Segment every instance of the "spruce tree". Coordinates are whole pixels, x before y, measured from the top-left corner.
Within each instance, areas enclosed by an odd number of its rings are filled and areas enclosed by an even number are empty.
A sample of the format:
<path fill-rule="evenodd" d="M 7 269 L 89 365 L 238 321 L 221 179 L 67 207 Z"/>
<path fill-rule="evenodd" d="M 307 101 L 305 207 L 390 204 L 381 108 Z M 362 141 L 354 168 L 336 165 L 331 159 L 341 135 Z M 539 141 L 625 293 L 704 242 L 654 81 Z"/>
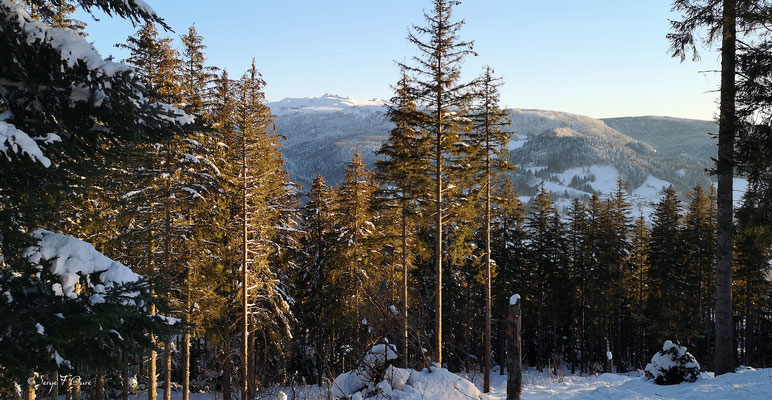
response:
<path fill-rule="evenodd" d="M 431 143 L 431 152 L 435 191 L 434 198 L 435 284 L 434 360 L 442 365 L 442 296 L 443 246 L 443 216 L 448 205 L 443 203 L 444 192 L 452 189 L 452 185 L 446 185 L 448 170 L 453 160 L 447 158 L 449 153 L 457 150 L 467 99 L 467 85 L 460 83 L 460 64 L 466 56 L 472 54 L 473 43 L 462 41 L 459 36 L 463 21 L 452 21 L 452 9 L 461 2 L 454 0 L 433 0 L 431 12 L 424 13 L 426 26 L 414 26 L 408 37 L 408 41 L 417 47 L 418 55 L 413 58 L 414 66 L 399 64 L 414 76 L 412 91 L 417 103 L 421 108 L 415 117 L 425 134 L 425 139 Z"/>
<path fill-rule="evenodd" d="M 483 75 L 478 80 L 478 88 L 475 94 L 477 102 L 474 106 L 471 118 L 476 122 L 472 136 L 473 143 L 482 150 L 483 167 L 481 176 L 484 188 L 485 215 L 484 213 L 485 251 L 485 322 L 483 352 L 483 361 L 484 377 L 483 390 L 486 394 L 490 389 L 491 295 L 491 208 L 492 204 L 491 197 L 492 184 L 502 172 L 512 170 L 507 155 L 508 144 L 511 138 L 511 133 L 503 129 L 512 122 L 508 120 L 506 111 L 499 108 L 499 87 L 504 84 L 501 79 L 493 76 L 494 70 L 488 66 Z"/>

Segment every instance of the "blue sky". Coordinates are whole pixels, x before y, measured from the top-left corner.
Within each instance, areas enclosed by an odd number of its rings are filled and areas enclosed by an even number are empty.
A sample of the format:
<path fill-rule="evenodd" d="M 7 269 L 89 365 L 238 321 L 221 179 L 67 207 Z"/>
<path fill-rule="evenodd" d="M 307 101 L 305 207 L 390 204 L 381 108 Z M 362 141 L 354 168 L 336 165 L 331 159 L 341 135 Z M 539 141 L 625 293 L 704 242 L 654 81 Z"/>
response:
<path fill-rule="evenodd" d="M 469 58 L 462 68 L 467 79 L 481 73 L 483 65 L 490 65 L 506 80 L 502 92 L 502 103 L 509 107 L 546 109 L 570 112 L 596 117 L 647 115 L 667 115 L 687 118 L 710 119 L 715 116 L 719 77 L 716 72 L 719 62 L 716 50 L 703 50 L 701 62 L 682 62 L 669 56 L 666 35 L 669 29 L 668 18 L 674 19 L 669 0 L 561 0 L 539 1 L 513 0 L 465 0 L 455 11 L 455 17 L 467 20 L 460 36 L 465 40 L 474 40 L 478 56 Z M 408 26 L 423 23 L 422 10 L 431 6 L 429 0 L 273 0 L 221 0 L 217 1 L 147 0 L 175 31 L 165 33 L 176 38 L 193 23 L 206 40 L 208 63 L 228 69 L 232 77 L 241 76 L 253 58 L 268 84 L 266 94 L 270 101 L 291 97 L 310 97 L 330 93 L 362 99 L 391 97 L 390 85 L 397 79 L 398 71 L 393 62 L 414 56 L 415 50 L 406 40 Z M 91 39 L 102 54 L 124 59 L 126 52 L 112 47 L 137 30 L 127 21 L 98 15 L 100 22 L 81 14 Z"/>

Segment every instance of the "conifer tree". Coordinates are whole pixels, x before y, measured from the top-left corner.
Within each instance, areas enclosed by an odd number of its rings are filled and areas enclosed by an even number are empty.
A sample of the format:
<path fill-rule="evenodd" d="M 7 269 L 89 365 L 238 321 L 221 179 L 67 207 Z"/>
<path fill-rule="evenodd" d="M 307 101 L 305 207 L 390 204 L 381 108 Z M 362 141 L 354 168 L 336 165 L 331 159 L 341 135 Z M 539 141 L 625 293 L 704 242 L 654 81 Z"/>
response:
<path fill-rule="evenodd" d="M 463 21 L 452 21 L 452 9 L 461 2 L 455 0 L 433 0 L 431 12 L 425 13 L 426 26 L 414 26 L 408 37 L 408 41 L 418 49 L 418 55 L 413 58 L 414 66 L 400 64 L 410 73 L 415 75 L 412 90 L 417 103 L 422 109 L 416 115 L 417 120 L 431 146 L 435 191 L 434 200 L 435 234 L 435 299 L 434 359 L 442 365 L 442 296 L 443 216 L 445 212 L 443 202 L 444 191 L 451 190 L 452 185 L 446 185 L 448 170 L 452 161 L 447 158 L 450 151 L 456 151 L 467 101 L 467 85 L 459 83 L 461 62 L 467 55 L 472 54 L 473 43 L 462 41 L 459 36 Z"/>
<path fill-rule="evenodd" d="M 425 161 L 430 153 L 427 141 L 423 140 L 417 117 L 417 105 L 410 86 L 410 79 L 404 66 L 401 78 L 394 88 L 395 94 L 390 101 L 392 105 L 389 109 L 389 116 L 395 126 L 386 141 L 377 153 L 385 158 L 376 160 L 377 176 L 382 185 L 382 190 L 387 199 L 393 199 L 400 211 L 400 258 L 402 270 L 402 365 L 407 368 L 408 358 L 408 274 L 411 257 L 409 253 L 410 243 L 416 239 L 409 238 L 410 224 L 414 222 L 420 213 L 422 194 L 416 189 L 430 187 L 429 174 Z"/>
<path fill-rule="evenodd" d="M 626 281 L 629 295 L 633 300 L 633 309 L 632 313 L 637 322 L 637 330 L 636 334 L 638 345 L 635 351 L 638 354 L 634 358 L 635 368 L 642 368 L 649 361 L 648 356 L 649 352 L 646 346 L 645 329 L 645 325 L 639 322 L 643 317 L 644 308 L 648 291 L 646 286 L 648 274 L 649 264 L 648 256 L 649 252 L 650 236 L 643 213 L 635 220 L 631 245 L 630 261 L 632 266 L 629 277 Z"/>
<path fill-rule="evenodd" d="M 231 197 L 236 200 L 233 231 L 239 231 L 239 245 L 238 254 L 241 267 L 240 283 L 241 288 L 242 396 L 253 395 L 256 389 L 255 374 L 256 365 L 250 349 L 256 346 L 255 332 L 259 330 L 267 337 L 274 337 L 275 345 L 283 337 L 289 335 L 290 310 L 284 294 L 283 285 L 278 274 L 275 258 L 281 249 L 281 233 L 295 225 L 294 188 L 290 185 L 279 148 L 281 138 L 274 132 L 271 111 L 265 104 L 263 89 L 265 84 L 253 63 L 239 82 L 235 96 L 234 129 L 228 132 L 224 142 L 229 147 L 227 174 L 232 189 Z"/>
<path fill-rule="evenodd" d="M 675 191 L 671 186 L 666 189 L 664 195 L 655 208 L 652 218 L 651 239 L 648 257 L 650 266 L 648 280 L 648 287 L 657 288 L 648 294 L 647 314 L 650 324 L 650 331 L 656 335 L 655 339 L 660 342 L 672 337 L 676 340 L 684 340 L 688 335 L 691 328 L 685 308 L 677 307 L 688 294 L 687 290 L 686 273 L 683 262 L 683 240 L 681 232 L 682 224 L 682 219 L 680 215 L 681 203 Z"/>
<path fill-rule="evenodd" d="M 482 174 L 484 188 L 485 208 L 485 225 L 483 229 L 485 233 L 485 322 L 483 352 L 483 363 L 484 375 L 483 392 L 490 392 L 490 351 L 491 329 L 491 207 L 491 186 L 502 172 L 512 170 L 507 155 L 508 144 L 511 138 L 511 133 L 503 129 L 512 122 L 508 120 L 506 111 L 499 108 L 499 87 L 504 84 L 501 79 L 493 76 L 494 70 L 488 65 L 483 74 L 478 80 L 478 88 L 475 94 L 477 103 L 473 108 L 471 118 L 476 122 L 472 136 L 473 143 L 482 150 L 483 167 Z"/>

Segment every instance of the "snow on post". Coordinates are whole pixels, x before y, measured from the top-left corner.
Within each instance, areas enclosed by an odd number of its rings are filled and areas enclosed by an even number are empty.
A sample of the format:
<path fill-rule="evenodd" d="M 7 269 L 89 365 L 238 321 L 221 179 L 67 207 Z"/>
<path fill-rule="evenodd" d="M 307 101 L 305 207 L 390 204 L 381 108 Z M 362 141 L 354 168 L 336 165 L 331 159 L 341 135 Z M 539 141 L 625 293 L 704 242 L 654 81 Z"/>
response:
<path fill-rule="evenodd" d="M 510 305 L 514 305 L 518 303 L 520 299 L 520 298 L 519 294 L 513 294 L 510 298 L 509 303 Z"/>

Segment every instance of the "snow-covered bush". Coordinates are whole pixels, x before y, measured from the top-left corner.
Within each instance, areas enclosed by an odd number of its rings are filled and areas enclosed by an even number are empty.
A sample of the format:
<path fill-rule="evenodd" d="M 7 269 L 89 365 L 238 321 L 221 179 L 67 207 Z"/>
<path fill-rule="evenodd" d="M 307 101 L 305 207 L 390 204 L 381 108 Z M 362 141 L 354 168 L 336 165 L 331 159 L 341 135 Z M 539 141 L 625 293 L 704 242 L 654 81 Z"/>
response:
<path fill-rule="evenodd" d="M 656 384 L 663 385 L 678 384 L 682 382 L 693 382 L 696 380 L 700 370 L 700 365 L 692 354 L 688 353 L 686 347 L 675 344 L 668 339 L 663 346 L 663 350 L 655 354 L 652 358 L 651 362 L 646 367 L 644 372 L 648 379 L 653 379 Z"/>
<path fill-rule="evenodd" d="M 405 400 L 458 400 L 481 399 L 481 394 L 473 383 L 454 374 L 436 365 L 420 371 L 395 367 L 389 363 L 398 357 L 393 344 L 379 344 L 370 349 L 355 370 L 344 373 L 337 377 L 333 383 L 332 394 L 337 399 L 370 400 L 400 399 Z"/>

